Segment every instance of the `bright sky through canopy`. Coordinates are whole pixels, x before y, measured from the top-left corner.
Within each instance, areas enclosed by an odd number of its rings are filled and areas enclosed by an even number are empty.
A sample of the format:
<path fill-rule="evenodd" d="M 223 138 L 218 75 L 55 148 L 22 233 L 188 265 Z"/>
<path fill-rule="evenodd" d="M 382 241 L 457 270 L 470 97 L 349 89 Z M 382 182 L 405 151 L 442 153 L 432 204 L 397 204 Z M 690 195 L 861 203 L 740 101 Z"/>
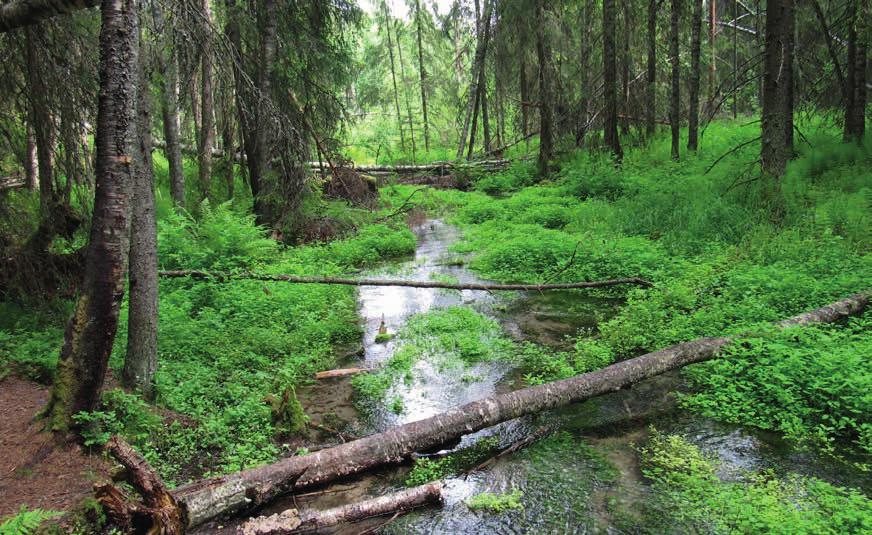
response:
<path fill-rule="evenodd" d="M 409 9 L 407 4 L 407 0 L 386 0 L 393 16 L 402 19 L 408 18 Z M 435 4 L 442 15 L 449 11 L 454 0 L 421 0 L 422 9 L 430 9 L 431 4 Z M 371 14 L 374 13 L 380 4 L 380 0 L 360 0 L 359 4 L 364 11 Z"/>

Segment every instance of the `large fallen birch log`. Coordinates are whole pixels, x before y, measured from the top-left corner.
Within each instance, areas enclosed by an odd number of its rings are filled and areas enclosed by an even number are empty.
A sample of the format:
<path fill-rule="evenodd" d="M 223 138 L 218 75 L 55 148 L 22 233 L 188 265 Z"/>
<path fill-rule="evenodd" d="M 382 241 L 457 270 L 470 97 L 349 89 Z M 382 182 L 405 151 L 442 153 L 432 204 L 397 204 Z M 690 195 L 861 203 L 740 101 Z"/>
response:
<path fill-rule="evenodd" d="M 441 494 L 442 484 L 437 482 L 420 486 L 362 501 L 321 511 L 309 510 L 300 512 L 296 509 L 289 509 L 273 515 L 254 518 L 248 521 L 236 532 L 240 535 L 292 535 L 315 532 L 344 523 L 356 522 L 378 516 L 403 513 L 419 507 L 440 502 L 442 498 Z"/>
<path fill-rule="evenodd" d="M 635 277 L 596 281 L 589 281 L 569 283 L 538 284 L 532 283 L 504 284 L 472 283 L 453 283 L 438 281 L 421 281 L 374 279 L 355 279 L 324 277 L 309 277 L 279 274 L 275 275 L 267 274 L 215 272 L 192 270 L 166 270 L 157 272 L 161 278 L 186 278 L 206 279 L 218 282 L 225 282 L 233 280 L 249 280 L 287 282 L 301 284 L 317 284 L 361 286 L 390 286 L 463 290 L 502 291 L 535 291 L 595 288 L 622 285 L 652 286 L 651 282 Z"/>
<path fill-rule="evenodd" d="M 260 506 L 283 494 L 336 480 L 384 464 L 403 461 L 416 451 L 431 449 L 468 434 L 516 418 L 606 394 L 668 371 L 715 358 L 720 348 L 733 341 L 736 337 L 709 337 L 683 343 L 611 365 L 599 370 L 567 379 L 493 396 L 461 406 L 431 417 L 399 426 L 383 433 L 366 437 L 307 455 L 287 458 L 273 464 L 195 482 L 172 491 L 173 496 L 184 510 L 188 527 L 196 526 L 222 515 L 237 514 Z M 829 305 L 777 323 L 780 328 L 817 323 L 830 323 L 862 311 L 867 307 L 872 292 L 865 291 Z"/>

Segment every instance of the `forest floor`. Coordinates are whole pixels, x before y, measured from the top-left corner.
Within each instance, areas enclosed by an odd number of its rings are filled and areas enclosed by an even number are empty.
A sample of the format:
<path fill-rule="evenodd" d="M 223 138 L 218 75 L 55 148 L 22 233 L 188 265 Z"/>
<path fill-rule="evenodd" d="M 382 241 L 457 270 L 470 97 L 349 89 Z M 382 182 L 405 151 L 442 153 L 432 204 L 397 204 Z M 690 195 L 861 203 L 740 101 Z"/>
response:
<path fill-rule="evenodd" d="M 94 482 L 108 476 L 110 465 L 101 455 L 91 453 L 78 444 L 57 444 L 52 434 L 44 431 L 35 417 L 48 401 L 50 392 L 47 386 L 15 377 L 8 377 L 0 383 L 0 451 L 4 452 L 0 458 L 0 517 L 17 512 L 21 504 L 52 511 L 68 510 L 92 495 Z"/>

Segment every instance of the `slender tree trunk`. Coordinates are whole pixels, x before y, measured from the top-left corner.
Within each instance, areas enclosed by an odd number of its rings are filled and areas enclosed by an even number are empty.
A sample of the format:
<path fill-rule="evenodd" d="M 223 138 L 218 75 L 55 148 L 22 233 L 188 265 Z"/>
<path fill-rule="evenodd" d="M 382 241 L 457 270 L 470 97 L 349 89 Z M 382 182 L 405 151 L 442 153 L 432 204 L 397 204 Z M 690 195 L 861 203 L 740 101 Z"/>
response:
<path fill-rule="evenodd" d="M 537 166 L 539 176 L 543 177 L 547 175 L 549 163 L 553 156 L 553 96 L 552 92 L 553 74 L 551 67 L 552 55 L 547 25 L 545 9 L 545 0 L 536 0 L 536 45 L 539 68 L 539 99 L 540 121 L 540 142 Z"/>
<path fill-rule="evenodd" d="M 215 144 L 214 111 L 213 72 L 212 30 L 210 0 L 202 0 L 201 7 L 202 24 L 201 59 L 201 97 L 200 101 L 201 109 L 200 115 L 201 119 L 200 130 L 198 138 L 199 182 L 201 193 L 201 199 L 208 199 L 210 195 L 212 176 L 212 150 Z"/>
<path fill-rule="evenodd" d="M 647 34 L 647 63 L 646 108 L 645 112 L 646 126 L 646 133 L 649 138 L 654 135 L 656 126 L 655 122 L 656 100 L 656 24 L 658 4 L 658 0 L 649 0 L 648 5 Z"/>
<path fill-rule="evenodd" d="M 702 14 L 702 0 L 693 0 L 693 10 L 691 20 L 691 72 L 689 88 L 688 138 L 687 147 L 688 151 L 696 151 L 698 146 L 699 101 L 700 91 L 701 36 Z M 713 6 L 715 0 L 709 0 Z"/>
<path fill-rule="evenodd" d="M 72 426 L 72 415 L 80 411 L 89 411 L 96 408 L 116 333 L 119 310 L 124 291 L 124 275 L 126 271 L 130 228 L 130 191 L 135 166 L 136 112 L 136 76 L 130 73 L 138 73 L 138 0 L 103 0 L 101 7 L 102 26 L 99 39 L 100 61 L 100 86 L 96 132 L 97 163 L 96 168 L 96 189 L 90 239 L 87 249 L 85 275 L 73 316 L 67 326 L 47 412 L 50 429 L 63 433 Z"/>
<path fill-rule="evenodd" d="M 615 59 L 615 19 L 616 15 L 615 0 L 603 0 L 603 57 L 604 65 L 603 69 L 604 89 L 604 142 L 611 150 L 615 158 L 619 163 L 622 159 L 623 155 L 617 128 L 616 64 Z"/>
<path fill-rule="evenodd" d="M 792 25 L 790 21 L 793 17 L 793 0 L 769 0 L 766 17 L 764 64 L 763 105 L 761 131 L 761 152 L 762 170 L 776 177 L 782 176 L 792 151 L 787 131 L 792 128 L 792 109 L 790 98 L 792 78 L 788 73 L 792 68 L 792 50 L 790 46 Z"/>
<path fill-rule="evenodd" d="M 227 198 L 231 200 L 234 196 L 234 163 L 235 159 L 234 136 L 234 131 L 232 107 L 232 98 L 228 98 L 224 113 L 222 133 L 222 144 L 226 161 L 225 176 L 225 180 L 227 191 Z"/>
<path fill-rule="evenodd" d="M 418 57 L 420 81 L 421 98 L 423 118 L 423 129 L 425 145 L 425 151 L 429 153 L 430 147 L 428 110 L 426 84 L 427 86 L 426 77 L 427 77 L 423 58 L 422 27 L 420 0 L 415 0 L 415 11 L 418 53 Z"/>
<path fill-rule="evenodd" d="M 146 400 L 153 400 L 155 395 L 154 378 L 157 366 L 158 316 L 157 237 L 152 150 L 150 111 L 151 90 L 149 86 L 150 70 L 144 67 L 145 60 L 141 60 L 137 108 L 137 122 L 138 144 L 135 158 L 132 191 L 132 221 L 129 260 L 129 300 L 127 348 L 122 375 L 124 385 L 140 393 Z M 140 48 L 144 42 L 140 39 Z"/>
<path fill-rule="evenodd" d="M 33 128 L 29 119 L 26 126 L 26 142 L 24 164 L 26 183 L 27 190 L 35 191 L 39 186 L 37 151 L 37 146 Z"/>
<path fill-rule="evenodd" d="M 399 21 L 395 21 L 395 30 L 398 58 L 400 65 L 400 72 L 403 89 L 404 98 L 406 106 L 408 124 L 413 164 L 416 160 L 416 145 L 411 106 L 409 98 L 408 85 L 408 79 L 406 75 L 405 66 L 402 53 L 402 47 L 400 41 L 400 33 L 396 26 L 400 25 Z"/>
<path fill-rule="evenodd" d="M 738 109 L 738 29 L 733 27 L 732 74 L 732 110 L 733 120 L 737 119 Z M 733 16 L 734 24 L 738 24 L 739 8 L 739 4 L 736 0 L 733 5 Z"/>
<path fill-rule="evenodd" d="M 521 103 L 520 105 L 522 133 L 528 148 L 529 142 L 528 136 L 529 132 L 529 110 L 528 108 L 530 95 L 527 77 L 527 70 L 525 58 L 526 54 L 522 51 L 520 52 L 519 77 L 519 83 Z"/>
<path fill-rule="evenodd" d="M 401 148 L 405 154 L 406 149 L 406 145 L 401 112 L 400 107 L 398 86 L 396 76 L 395 62 L 393 48 L 393 42 L 391 34 L 391 17 L 386 3 L 383 3 L 384 19 L 384 27 L 388 42 L 388 49 L 390 61 L 391 76 L 393 85 L 394 101 L 398 126 L 401 140 Z"/>
<path fill-rule="evenodd" d="M 489 153 L 491 145 L 491 135 L 488 103 L 487 78 L 487 72 L 486 65 L 482 65 L 480 84 L 481 88 L 481 98 L 480 103 L 482 115 L 483 133 L 482 147 L 485 155 Z"/>
<path fill-rule="evenodd" d="M 847 14 L 848 24 L 847 63 L 847 76 L 845 83 L 844 132 L 843 136 L 845 141 L 857 141 L 862 140 L 865 128 L 865 116 L 866 100 L 865 77 L 867 58 L 867 49 L 864 28 L 864 0 L 849 0 Z"/>
<path fill-rule="evenodd" d="M 709 50 L 710 54 L 709 63 L 709 91 L 708 102 L 710 106 L 714 103 L 715 95 L 717 88 L 716 38 L 717 30 L 717 0 L 708 0 L 710 9 L 709 18 Z"/>
<path fill-rule="evenodd" d="M 592 98 L 592 93 L 589 73 L 590 67 L 590 52 L 592 45 L 591 41 L 590 22 L 590 0 L 583 0 L 581 7 L 579 26 L 581 27 L 580 62 L 579 84 L 581 89 L 582 95 L 580 102 L 580 106 L 579 123 L 576 132 L 576 147 L 581 148 L 584 144 L 585 139 L 588 127 L 589 116 Z"/>
<path fill-rule="evenodd" d="M 486 25 L 483 29 L 479 24 L 477 30 L 477 44 L 470 79 L 470 84 L 464 121 L 460 135 L 457 158 L 461 158 L 466 147 L 466 138 L 470 125 L 470 119 L 475 112 L 477 104 L 476 100 L 480 97 L 479 88 L 480 71 L 484 63 L 486 55 L 488 34 Z M 489 21 L 491 16 L 492 0 L 484 0 L 484 19 Z M 478 5 L 478 0 L 476 0 L 476 5 Z M 470 133 L 471 137 L 475 134 Z"/>
<path fill-rule="evenodd" d="M 630 123 L 629 118 L 632 114 L 630 107 L 630 68 L 631 58 L 630 54 L 631 16 L 631 10 L 628 0 L 621 0 L 623 12 L 623 26 L 621 64 L 621 107 L 623 111 L 624 117 L 620 122 L 622 135 L 629 135 L 630 131 Z"/>
<path fill-rule="evenodd" d="M 672 158 L 677 161 L 680 156 L 679 142 L 680 112 L 680 75 L 679 52 L 679 25 L 681 10 L 681 4 L 682 0 L 671 0 L 670 31 L 670 43 L 671 81 L 670 116 L 671 131 L 672 139 L 671 144 Z"/>
<path fill-rule="evenodd" d="M 812 0 L 811 4 L 814 10 L 820 25 L 831 61 L 833 62 L 833 66 L 842 96 L 844 101 L 850 98 L 844 73 L 836 50 L 832 38 L 832 34 L 821 6 L 819 0 Z M 850 33 L 851 29 L 849 26 L 849 50 L 848 54 L 850 57 Z M 851 18 L 849 13 L 848 18 Z"/>
<path fill-rule="evenodd" d="M 30 111 L 30 120 L 35 135 L 40 196 L 40 212 L 43 219 L 51 216 L 55 201 L 53 159 L 53 128 L 48 99 L 48 90 L 42 72 L 43 67 L 42 60 L 39 55 L 42 48 L 38 38 L 39 28 L 32 26 L 25 28 L 26 52 L 27 82 Z"/>
<path fill-rule="evenodd" d="M 276 0 L 264 0 L 257 5 L 261 41 L 257 71 L 257 82 L 254 97 L 255 119 L 251 125 L 252 131 L 252 150 L 253 156 L 249 158 L 249 179 L 254 199 L 254 208 L 257 223 L 263 225 L 271 223 L 271 218 L 262 195 L 262 179 L 268 173 L 271 153 L 269 140 L 271 132 L 267 102 L 271 97 L 271 75 L 276 56 L 277 12 Z"/>
<path fill-rule="evenodd" d="M 164 151 L 168 162 L 168 168 L 171 196 L 177 207 L 185 208 L 185 179 L 183 171 L 183 158 L 181 149 L 178 92 L 178 60 L 171 40 L 167 39 L 164 43 L 162 55 L 165 59 L 163 66 L 163 85 L 161 93 L 161 107 L 165 147 Z"/>
<path fill-rule="evenodd" d="M 237 0 L 226 0 L 227 20 L 225 31 L 228 42 L 231 46 L 231 56 L 235 93 L 235 102 L 239 127 L 239 133 L 243 151 L 248 165 L 240 165 L 241 170 L 250 169 L 250 162 L 255 156 L 255 134 L 252 130 L 253 117 L 256 113 L 253 108 L 248 107 L 246 103 L 252 101 L 250 88 L 245 83 L 246 75 L 243 62 L 243 54 L 239 21 L 241 14 Z M 249 179 L 253 197 L 257 198 L 259 191 L 259 184 Z"/>

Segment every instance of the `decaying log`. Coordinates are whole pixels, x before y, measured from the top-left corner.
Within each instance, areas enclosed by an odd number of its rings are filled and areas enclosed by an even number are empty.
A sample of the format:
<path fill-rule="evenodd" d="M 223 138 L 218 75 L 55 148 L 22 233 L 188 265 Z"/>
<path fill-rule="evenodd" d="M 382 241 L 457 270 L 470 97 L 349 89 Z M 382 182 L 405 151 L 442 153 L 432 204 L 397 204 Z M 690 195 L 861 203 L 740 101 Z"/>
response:
<path fill-rule="evenodd" d="M 144 507 L 132 504 L 122 492 L 111 484 L 100 485 L 96 489 L 97 499 L 104 507 L 114 522 L 120 526 L 139 528 L 147 526 L 149 534 L 173 535 L 184 533 L 187 522 L 183 517 L 183 510 L 159 476 L 136 450 L 119 437 L 113 436 L 105 446 L 107 450 L 126 470 L 127 480 L 142 497 Z"/>
<path fill-rule="evenodd" d="M 463 290 L 502 291 L 533 291 L 596 288 L 623 285 L 632 285 L 651 287 L 652 283 L 637 277 L 623 278 L 607 280 L 566 283 L 539 284 L 533 283 L 500 284 L 478 283 L 451 283 L 439 281 L 423 281 L 367 279 L 353 279 L 326 277 L 309 277 L 278 274 L 279 275 L 244 273 L 234 274 L 222 272 L 213 272 L 193 270 L 166 270 L 158 272 L 161 278 L 186 278 L 206 279 L 216 282 L 224 282 L 234 280 L 252 280 L 282 282 L 302 284 L 323 284 L 361 286 L 390 286 Z"/>
<path fill-rule="evenodd" d="M 315 374 L 315 379 L 319 380 L 342 377 L 368 372 L 369 370 L 365 368 L 346 368 L 342 369 L 338 369 L 322 371 Z"/>
<path fill-rule="evenodd" d="M 442 483 L 436 482 L 358 502 L 321 511 L 311 510 L 299 512 L 295 509 L 290 509 L 274 515 L 257 517 L 246 522 L 238 531 L 238 535 L 291 535 L 316 532 L 343 523 L 355 522 L 378 516 L 407 512 L 418 507 L 441 502 Z"/>
<path fill-rule="evenodd" d="M 695 363 L 715 359 L 721 347 L 733 341 L 735 337 L 708 337 L 680 344 L 611 365 L 602 369 L 567 379 L 493 396 L 461 406 L 431 417 L 399 426 L 383 433 L 366 437 L 307 455 L 285 458 L 273 464 L 196 482 L 171 491 L 186 513 L 185 517 L 189 526 L 195 526 L 222 515 L 236 514 L 263 505 L 283 494 L 336 480 L 377 466 L 404 460 L 416 451 L 432 449 L 467 434 L 516 418 L 588 399 L 621 389 L 648 378 Z M 867 291 L 775 324 L 779 328 L 816 323 L 830 323 L 862 311 L 867 307 L 872 292 Z"/>

